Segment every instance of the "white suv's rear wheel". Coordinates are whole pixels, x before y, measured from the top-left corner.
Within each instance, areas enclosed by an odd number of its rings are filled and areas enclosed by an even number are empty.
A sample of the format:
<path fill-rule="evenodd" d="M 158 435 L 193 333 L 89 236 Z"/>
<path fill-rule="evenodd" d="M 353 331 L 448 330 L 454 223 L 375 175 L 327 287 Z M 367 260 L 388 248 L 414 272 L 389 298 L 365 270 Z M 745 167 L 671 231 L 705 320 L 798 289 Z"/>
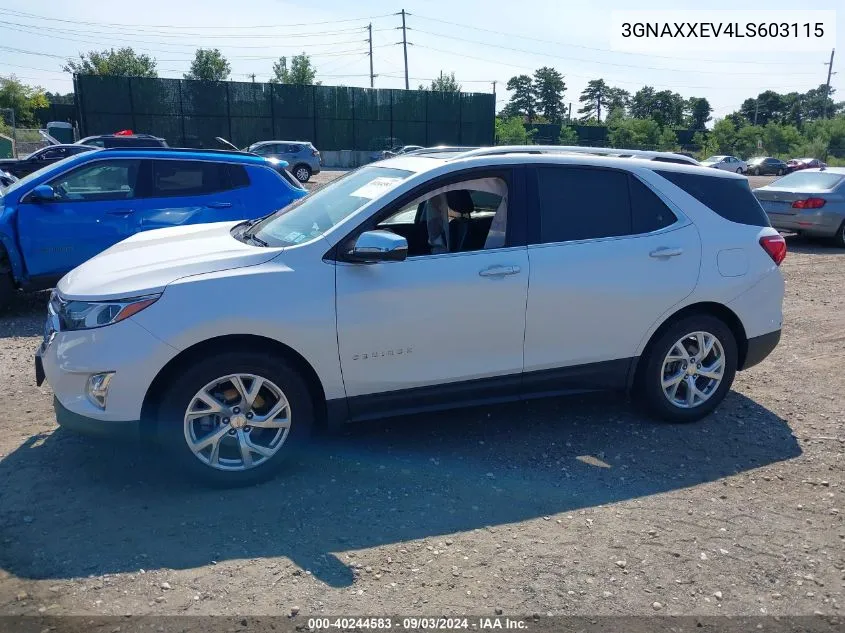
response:
<path fill-rule="evenodd" d="M 203 481 L 218 485 L 243 485 L 255 483 L 273 475 L 296 446 L 310 435 L 313 409 L 307 387 L 299 376 L 279 359 L 254 352 L 233 352 L 216 355 L 190 367 L 175 379 L 163 397 L 159 417 L 159 434 L 184 466 Z"/>
<path fill-rule="evenodd" d="M 685 317 L 671 326 L 651 344 L 644 359 L 638 387 L 651 411 L 661 418 L 675 422 L 684 422 L 698 420 L 713 411 L 724 398 L 729 390 L 735 375 L 737 364 L 737 344 L 731 330 L 724 322 L 710 315 Z"/>

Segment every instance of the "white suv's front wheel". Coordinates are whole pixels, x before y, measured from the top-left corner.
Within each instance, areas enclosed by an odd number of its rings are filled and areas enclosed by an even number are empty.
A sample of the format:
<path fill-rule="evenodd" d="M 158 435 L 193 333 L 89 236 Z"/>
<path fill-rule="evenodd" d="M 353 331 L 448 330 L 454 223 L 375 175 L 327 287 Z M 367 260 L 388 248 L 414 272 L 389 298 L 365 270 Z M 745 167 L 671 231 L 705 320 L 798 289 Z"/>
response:
<path fill-rule="evenodd" d="M 649 347 L 645 357 L 638 387 L 646 403 L 652 412 L 663 419 L 674 422 L 687 422 L 697 420 L 711 413 L 723 400 L 730 388 L 736 372 L 738 351 L 735 338 L 729 327 L 718 318 L 708 315 L 687 317 L 670 326 Z"/>
<path fill-rule="evenodd" d="M 286 366 L 282 360 L 254 352 L 232 352 L 219 354 L 193 365 L 177 376 L 162 398 L 158 425 L 160 437 L 189 471 L 204 482 L 226 486 L 253 484 L 271 477 L 297 445 L 310 436 L 313 408 L 307 387 L 295 371 Z"/>

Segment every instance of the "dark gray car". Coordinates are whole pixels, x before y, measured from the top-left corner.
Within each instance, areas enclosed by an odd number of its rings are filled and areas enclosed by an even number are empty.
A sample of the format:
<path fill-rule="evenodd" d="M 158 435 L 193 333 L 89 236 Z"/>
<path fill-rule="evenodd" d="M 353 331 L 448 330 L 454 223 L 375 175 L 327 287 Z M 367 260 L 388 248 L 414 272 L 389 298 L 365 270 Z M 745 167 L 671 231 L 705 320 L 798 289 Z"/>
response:
<path fill-rule="evenodd" d="M 845 168 L 805 169 L 789 174 L 753 192 L 766 212 L 773 227 L 779 230 L 793 231 L 812 237 L 834 238 L 838 246 L 845 247 Z"/>
<path fill-rule="evenodd" d="M 275 140 L 258 142 L 248 146 L 247 151 L 269 158 L 276 158 L 287 162 L 289 171 L 301 182 L 307 182 L 313 174 L 319 173 L 321 169 L 321 159 L 320 152 L 308 141 L 285 141 Z"/>

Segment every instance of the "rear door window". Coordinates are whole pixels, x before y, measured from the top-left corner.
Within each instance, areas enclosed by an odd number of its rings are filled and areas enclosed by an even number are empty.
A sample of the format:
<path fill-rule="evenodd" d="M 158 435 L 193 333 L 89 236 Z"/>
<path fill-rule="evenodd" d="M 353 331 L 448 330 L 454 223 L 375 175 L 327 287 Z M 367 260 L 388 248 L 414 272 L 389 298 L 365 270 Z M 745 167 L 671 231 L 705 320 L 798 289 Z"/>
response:
<path fill-rule="evenodd" d="M 768 217 L 753 194 L 746 179 L 734 178 L 726 178 L 670 171 L 655 170 L 656 173 L 680 188 L 726 220 L 742 224 L 757 226 L 771 226 Z M 777 183 L 779 187 L 782 180 Z"/>
<path fill-rule="evenodd" d="M 653 232 L 671 225 L 678 219 L 665 203 L 650 189 L 635 177 L 630 176 L 629 180 L 633 233 L 637 234 Z"/>
<path fill-rule="evenodd" d="M 536 169 L 539 199 L 539 230 L 541 243 L 550 243 L 628 235 L 632 233 L 632 224 L 627 172 L 590 168 L 555 166 L 541 166 Z"/>
<path fill-rule="evenodd" d="M 227 164 L 201 161 L 169 160 L 157 160 L 153 162 L 152 183 L 152 196 L 157 197 L 188 196 L 209 194 L 228 189 Z"/>

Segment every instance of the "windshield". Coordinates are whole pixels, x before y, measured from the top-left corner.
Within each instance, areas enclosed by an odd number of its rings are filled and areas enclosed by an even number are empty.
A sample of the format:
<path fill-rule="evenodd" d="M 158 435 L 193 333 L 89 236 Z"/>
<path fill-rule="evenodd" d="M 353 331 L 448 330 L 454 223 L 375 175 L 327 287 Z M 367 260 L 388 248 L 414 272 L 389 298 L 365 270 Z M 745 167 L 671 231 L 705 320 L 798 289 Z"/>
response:
<path fill-rule="evenodd" d="M 726 158 L 725 156 L 712 156 L 703 161 L 704 162 L 719 162 Z"/>
<path fill-rule="evenodd" d="M 756 157 L 749 159 L 748 163 L 751 164 L 755 164 L 760 163 L 766 160 L 766 157 Z"/>
<path fill-rule="evenodd" d="M 823 191 L 833 189 L 845 178 L 845 174 L 832 173 L 830 172 L 797 171 L 773 182 L 771 186 L 779 188 L 787 188 L 798 191 Z"/>
<path fill-rule="evenodd" d="M 368 166 L 355 170 L 257 223 L 248 233 L 272 246 L 289 246 L 299 244 L 319 237 L 369 202 L 385 193 L 414 173 L 409 171 L 372 166 Z"/>

